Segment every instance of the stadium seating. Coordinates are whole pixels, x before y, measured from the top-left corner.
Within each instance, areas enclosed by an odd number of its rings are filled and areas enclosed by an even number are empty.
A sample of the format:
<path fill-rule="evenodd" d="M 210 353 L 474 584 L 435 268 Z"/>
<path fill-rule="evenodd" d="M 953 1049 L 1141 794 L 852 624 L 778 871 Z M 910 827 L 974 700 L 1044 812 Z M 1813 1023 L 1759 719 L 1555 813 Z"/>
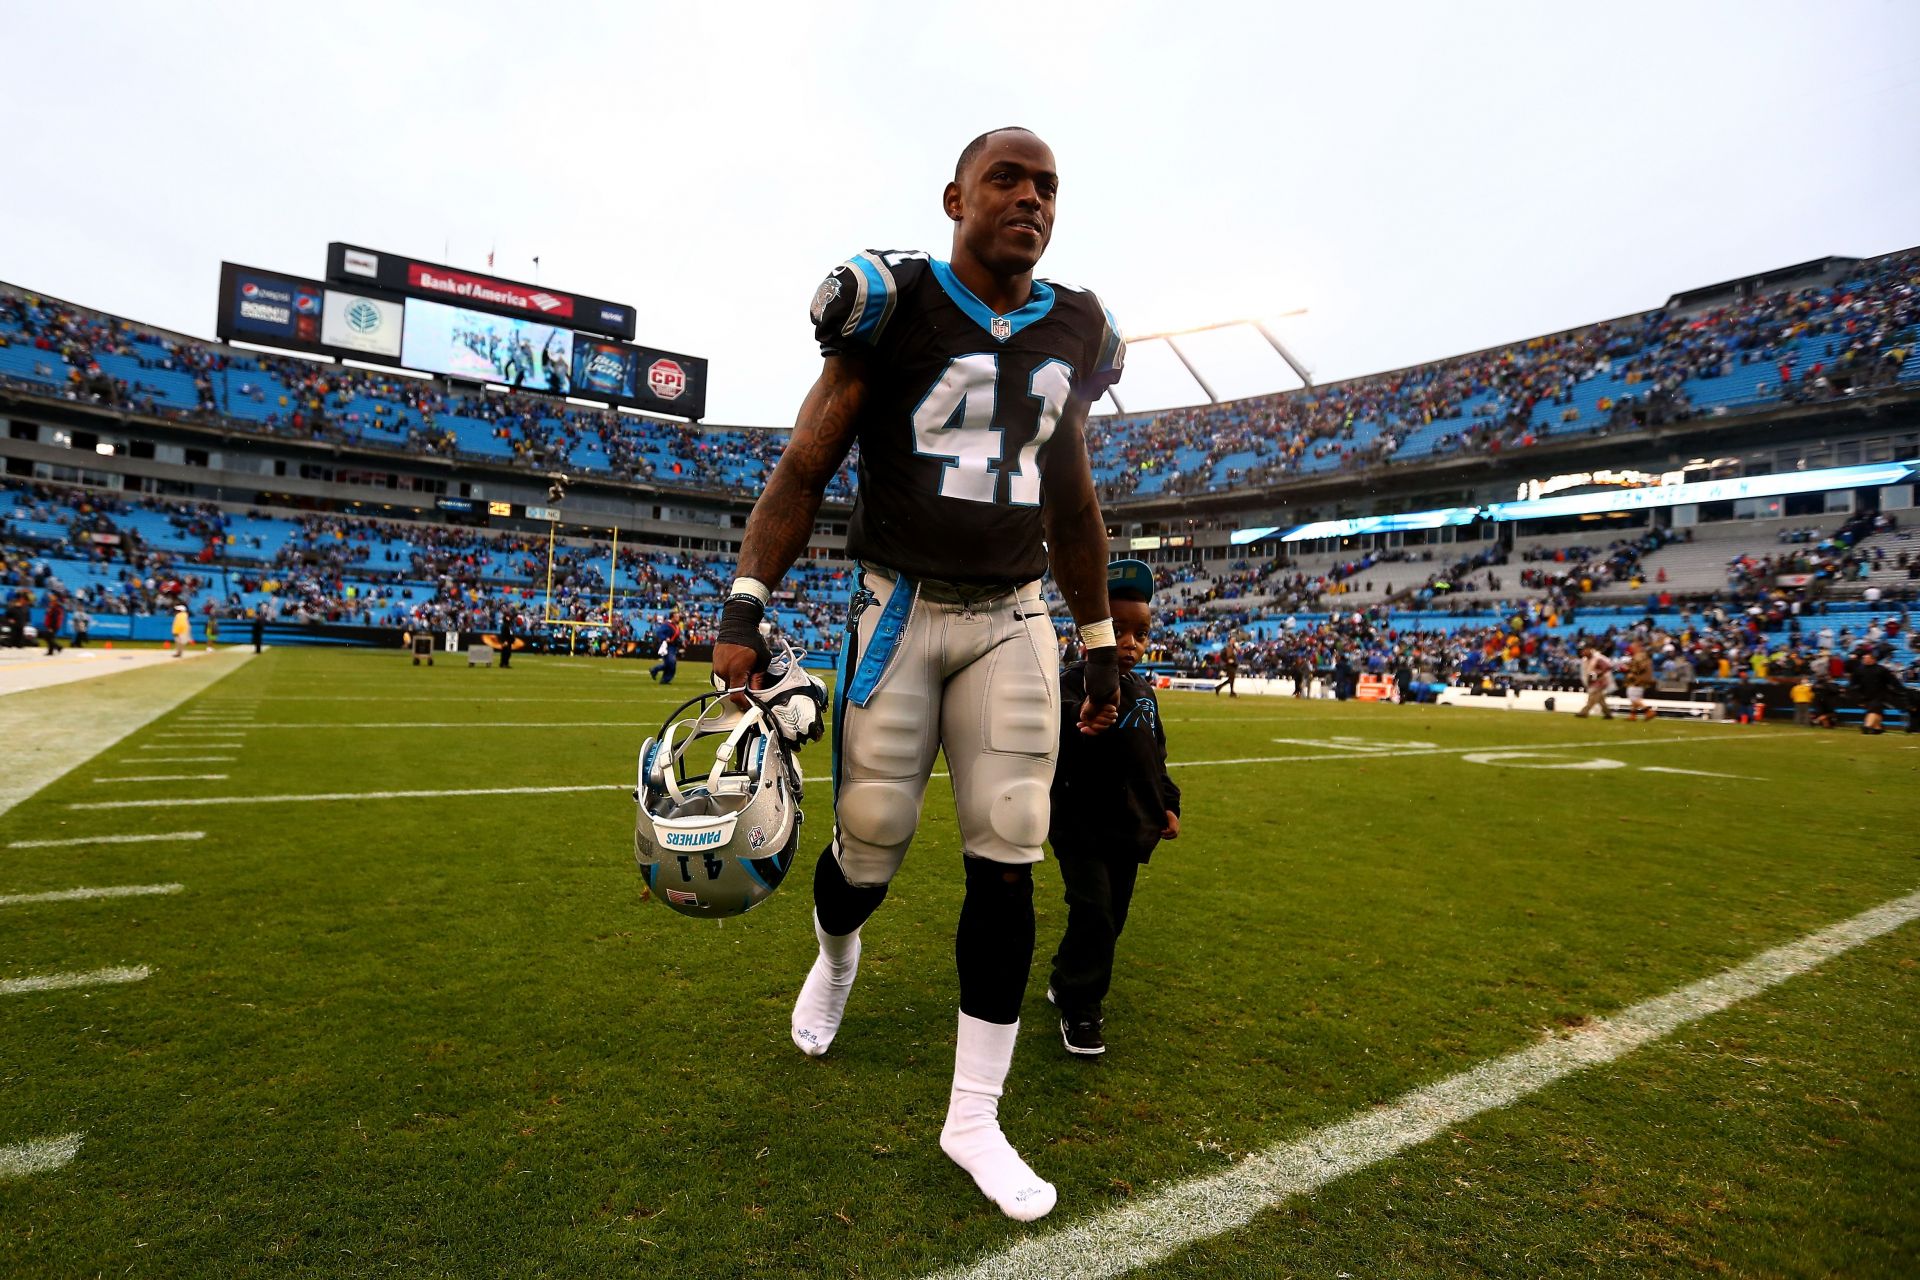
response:
<path fill-rule="evenodd" d="M 1088 432 L 1095 477 L 1108 502 L 1241 488 L 1336 470 L 1421 462 L 1435 456 L 1530 447 L 1541 440 L 1798 399 L 1833 398 L 1896 382 L 1920 383 L 1920 250 L 1864 261 L 1830 286 L 1765 293 L 1705 312 L 1654 312 L 1380 375 L 1200 408 L 1103 419 Z M 448 384 L 275 356 L 144 331 L 139 325 L 0 286 L 0 379 L 30 390 L 90 396 L 170 416 L 213 416 L 257 430 L 393 450 L 547 466 L 739 495 L 761 488 L 784 442 L 784 432 L 705 430 L 529 396 L 456 391 Z M 837 499 L 851 494 L 850 466 L 829 487 Z"/>

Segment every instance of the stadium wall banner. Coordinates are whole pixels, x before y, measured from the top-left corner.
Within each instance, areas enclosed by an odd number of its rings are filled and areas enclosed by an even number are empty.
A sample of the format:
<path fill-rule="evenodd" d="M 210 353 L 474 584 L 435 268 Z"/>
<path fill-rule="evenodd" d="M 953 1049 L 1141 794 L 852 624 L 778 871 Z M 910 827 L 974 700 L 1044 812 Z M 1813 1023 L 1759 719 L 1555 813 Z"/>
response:
<path fill-rule="evenodd" d="M 578 396 L 631 402 L 635 397 L 639 379 L 639 349 L 618 343 L 599 341 L 578 337 L 574 345 L 573 382 Z"/>
<path fill-rule="evenodd" d="M 220 336 L 318 349 L 321 342 L 320 327 L 324 289 L 316 282 L 223 262 L 220 292 L 220 307 L 216 329 Z"/>
<path fill-rule="evenodd" d="M 568 329 L 532 320 L 478 311 L 410 297 L 404 304 L 401 360 L 409 368 L 455 377 L 559 395 L 571 394 L 574 334 Z"/>
<path fill-rule="evenodd" d="M 315 280 L 223 262 L 215 329 L 218 337 L 371 362 L 399 364 L 401 315 L 398 297 L 336 291 Z"/>
<path fill-rule="evenodd" d="M 347 350 L 398 361 L 402 351 L 403 307 L 401 303 L 330 289 L 325 290 L 320 332 L 322 344 L 330 349 Z"/>
<path fill-rule="evenodd" d="M 602 399 L 620 405 L 696 420 L 704 417 L 708 366 L 706 359 L 645 347 L 595 340 L 583 334 L 575 338 L 572 394 L 579 398 Z"/>
<path fill-rule="evenodd" d="M 539 320 L 603 336 L 631 340 L 635 331 L 635 311 L 631 306 L 532 284 L 511 281 L 399 255 L 382 253 L 334 241 L 328 248 L 327 280 L 340 285 L 359 286 L 369 282 L 413 297 L 430 299 L 472 310 Z"/>

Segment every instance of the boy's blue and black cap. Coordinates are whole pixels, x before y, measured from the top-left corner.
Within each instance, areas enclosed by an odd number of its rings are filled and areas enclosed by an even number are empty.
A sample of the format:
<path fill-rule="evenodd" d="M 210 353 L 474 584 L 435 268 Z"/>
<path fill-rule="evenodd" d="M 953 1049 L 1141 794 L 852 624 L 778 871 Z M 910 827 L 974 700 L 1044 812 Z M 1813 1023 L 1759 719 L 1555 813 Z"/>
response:
<path fill-rule="evenodd" d="M 1151 567 L 1140 560 L 1128 558 L 1112 561 L 1108 567 L 1107 583 L 1109 592 L 1122 589 L 1137 593 L 1145 600 L 1152 601 L 1154 579 Z"/>

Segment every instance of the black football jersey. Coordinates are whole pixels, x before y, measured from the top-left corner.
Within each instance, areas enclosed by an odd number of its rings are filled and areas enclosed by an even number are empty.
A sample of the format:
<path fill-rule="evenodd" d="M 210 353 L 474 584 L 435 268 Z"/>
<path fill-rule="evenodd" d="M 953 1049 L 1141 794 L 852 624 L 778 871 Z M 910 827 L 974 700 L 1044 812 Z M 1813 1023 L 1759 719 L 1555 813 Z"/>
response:
<path fill-rule="evenodd" d="M 868 251 L 856 255 L 828 275 L 814 296 L 811 315 L 823 353 L 858 352 L 868 357 L 870 389 L 856 427 L 859 447 L 856 497 L 849 530 L 848 554 L 912 576 L 972 584 L 1012 584 L 1040 578 L 1048 566 L 1043 540 L 1041 475 L 1048 464 L 1052 435 L 1070 396 L 1094 400 L 1120 379 L 1125 349 L 1117 326 L 1092 292 L 1035 279 L 1028 303 L 1012 313 L 997 316 L 956 277 L 948 264 L 919 251 Z"/>

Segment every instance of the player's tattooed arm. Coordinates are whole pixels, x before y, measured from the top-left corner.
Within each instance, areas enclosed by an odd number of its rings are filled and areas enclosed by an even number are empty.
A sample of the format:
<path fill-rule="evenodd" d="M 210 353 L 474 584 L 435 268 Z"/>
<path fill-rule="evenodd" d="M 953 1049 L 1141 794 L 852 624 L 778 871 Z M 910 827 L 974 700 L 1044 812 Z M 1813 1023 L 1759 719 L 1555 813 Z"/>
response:
<path fill-rule="evenodd" d="M 858 414 L 866 393 L 866 369 L 857 357 L 830 354 L 802 406 L 791 437 L 748 520 L 738 567 L 739 577 L 755 579 L 771 591 L 807 547 L 827 485 L 853 445 Z M 730 597 L 723 608 L 712 660 L 714 678 L 725 689 L 757 687 L 768 662 L 767 645 L 757 632 L 765 601 L 738 594 Z M 733 700 L 744 708 L 747 699 L 737 692 Z"/>
<path fill-rule="evenodd" d="M 1043 517 L 1052 573 L 1077 626 L 1104 620 L 1110 615 L 1106 584 L 1108 549 L 1105 525 L 1094 486 L 1085 438 L 1085 424 L 1090 406 L 1084 399 L 1070 397 L 1049 445 L 1048 465 L 1043 470 Z"/>
<path fill-rule="evenodd" d="M 866 367 L 857 356 L 838 354 L 826 356 L 821 373 L 804 401 L 791 437 L 748 520 L 738 567 L 738 573 L 774 587 L 808 546 L 826 487 L 854 444 L 857 418 L 866 395 Z"/>
<path fill-rule="evenodd" d="M 1043 517 L 1052 574 L 1078 627 L 1109 619 L 1110 609 L 1106 584 L 1108 556 L 1107 534 L 1094 487 L 1085 439 L 1085 423 L 1091 405 L 1078 397 L 1070 398 L 1049 446 L 1048 462 L 1043 471 Z M 1117 704 L 1117 690 L 1111 685 L 1118 673 L 1108 660 L 1104 682 L 1098 679 L 1090 660 L 1088 697 L 1082 708 L 1081 731 L 1093 734 L 1107 727 L 1099 718 Z"/>

